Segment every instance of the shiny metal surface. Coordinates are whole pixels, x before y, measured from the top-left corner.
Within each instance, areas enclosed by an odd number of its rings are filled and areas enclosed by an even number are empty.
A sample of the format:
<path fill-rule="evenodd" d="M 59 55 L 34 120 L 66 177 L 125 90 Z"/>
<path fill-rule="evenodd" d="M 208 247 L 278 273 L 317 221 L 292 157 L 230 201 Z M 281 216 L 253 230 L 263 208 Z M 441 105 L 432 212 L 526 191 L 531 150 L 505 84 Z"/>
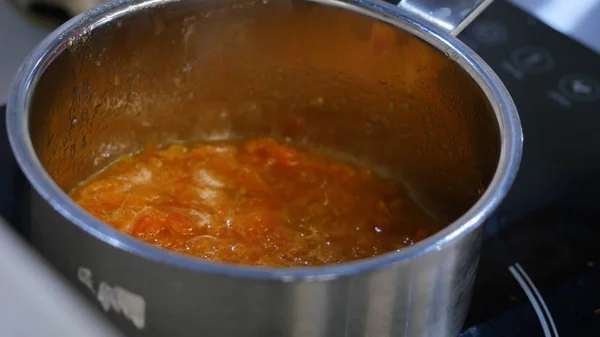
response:
<path fill-rule="evenodd" d="M 493 0 L 460 0 L 456 1 L 438 0 L 400 0 L 398 7 L 403 10 L 413 13 L 424 20 L 433 23 L 442 29 L 449 32 L 456 37 L 475 17 L 491 4 Z"/>
<path fill-rule="evenodd" d="M 482 60 L 452 36 L 386 3 L 353 1 L 177 1 L 153 0 L 149 1 L 119 1 L 100 6 L 56 30 L 33 51 L 18 74 L 8 106 L 7 122 L 10 141 L 20 166 L 37 192 L 32 199 L 32 228 L 36 245 L 54 265 L 95 299 L 101 290 L 89 285 L 81 275 L 93 275 L 111 289 L 126 289 L 135 301 L 133 308 L 103 304 L 109 315 L 129 336 L 236 336 L 245 331 L 253 335 L 310 336 L 457 336 L 465 317 L 478 258 L 483 222 L 503 199 L 513 180 L 520 160 L 522 137 L 516 109 L 502 83 Z M 155 248 L 108 227 L 75 205 L 66 194 L 75 184 L 123 154 L 138 150 L 146 143 L 259 135 L 284 136 L 346 155 L 402 181 L 420 204 L 450 225 L 410 248 L 371 259 L 321 268 L 278 269 L 242 267 L 211 263 Z M 305 132 L 289 134 L 287 124 L 301 118 L 310 127 Z"/>
<path fill-rule="evenodd" d="M 0 297 L 3 303 L 0 307 L 0 324 L 3 336 L 38 336 L 53 337 L 76 336 L 101 337 L 118 337 L 123 336 L 111 326 L 77 294 L 73 292 L 65 280 L 55 273 L 15 232 L 0 217 L 0 268 L 4 271 L 0 280 Z"/>
<path fill-rule="evenodd" d="M 600 53 L 600 31 L 597 27 L 597 23 L 600 18 L 600 0 L 583 0 L 579 1 L 563 0 L 498 0 L 511 2 L 557 30 L 572 37 L 587 46 Z M 29 3 L 27 0 L 0 0 L 0 45 L 6 46 L 0 50 L 0 98 L 0 105 L 7 102 L 10 84 L 19 66 L 28 53 L 48 34 L 49 30 L 32 22 L 28 22 L 28 18 L 17 12 L 8 5 L 9 1 L 19 6 L 22 10 L 26 10 Z M 68 11 L 77 7 L 79 0 L 59 0 L 69 4 L 64 8 Z M 38 0 L 37 3 L 46 3 L 46 0 Z M 71 11 L 74 15 L 80 13 L 76 11 Z M 100 0 L 91 0 L 95 4 Z"/>

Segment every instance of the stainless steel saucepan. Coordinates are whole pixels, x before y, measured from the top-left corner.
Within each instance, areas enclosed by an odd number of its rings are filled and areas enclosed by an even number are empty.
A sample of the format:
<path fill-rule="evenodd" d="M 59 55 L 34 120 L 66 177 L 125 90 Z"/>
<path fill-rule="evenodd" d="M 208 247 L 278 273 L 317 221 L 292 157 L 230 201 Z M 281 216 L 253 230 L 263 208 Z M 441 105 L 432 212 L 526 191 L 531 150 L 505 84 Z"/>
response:
<path fill-rule="evenodd" d="M 104 4 L 73 19 L 48 36 L 26 60 L 15 81 L 8 107 L 7 122 L 10 141 L 18 162 L 32 185 L 31 222 L 33 241 L 46 258 L 85 293 L 129 336 L 434 336 L 457 336 L 468 308 L 482 237 L 482 225 L 506 194 L 516 174 L 521 154 L 522 136 L 518 116 L 510 96 L 495 74 L 478 56 L 453 36 L 490 1 L 473 0 L 451 1 L 405 0 L 397 7 L 379 1 L 345 0 L 142 0 L 122 0 Z M 385 175 L 401 180 L 417 202 L 448 225 L 432 236 L 408 248 L 366 260 L 317 268 L 279 269 L 243 267 L 208 262 L 165 251 L 136 240 L 98 221 L 70 200 L 67 194 L 76 184 L 120 156 L 141 149 L 145 143 L 262 135 L 285 136 L 350 156 Z M 298 120 L 308 126 L 303 132 L 291 132 Z"/>

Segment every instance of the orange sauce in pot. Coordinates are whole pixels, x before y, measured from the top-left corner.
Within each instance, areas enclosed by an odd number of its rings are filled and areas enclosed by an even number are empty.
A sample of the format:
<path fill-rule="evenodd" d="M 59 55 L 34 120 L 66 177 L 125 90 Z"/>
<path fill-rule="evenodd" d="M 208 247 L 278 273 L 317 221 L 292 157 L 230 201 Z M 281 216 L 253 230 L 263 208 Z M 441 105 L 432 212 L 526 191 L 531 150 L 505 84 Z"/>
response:
<path fill-rule="evenodd" d="M 379 178 L 372 172 L 310 150 L 297 147 L 268 137 L 240 142 L 224 142 L 189 145 L 172 145 L 163 149 L 150 148 L 139 154 L 125 157 L 83 183 L 71 193 L 71 197 L 81 206 L 99 219 L 125 233 L 156 246 L 212 261 L 259 266 L 284 267 L 333 264 L 366 258 L 403 248 L 430 235 L 427 229 L 442 227 L 409 199 L 400 184 Z"/>

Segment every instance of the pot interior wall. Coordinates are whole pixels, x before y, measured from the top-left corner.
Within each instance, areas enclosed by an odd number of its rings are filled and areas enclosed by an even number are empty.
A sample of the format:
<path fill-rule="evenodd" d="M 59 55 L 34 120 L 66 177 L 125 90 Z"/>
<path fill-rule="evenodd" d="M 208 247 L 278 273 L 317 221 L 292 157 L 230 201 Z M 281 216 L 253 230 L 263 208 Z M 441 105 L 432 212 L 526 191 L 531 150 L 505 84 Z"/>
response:
<path fill-rule="evenodd" d="M 263 135 L 286 137 L 349 157 L 403 182 L 418 202 L 442 220 L 451 221 L 465 212 L 485 190 L 495 171 L 499 158 L 499 132 L 494 112 L 479 88 L 463 70 L 434 48 L 403 31 L 347 10 L 304 1 L 267 0 L 261 1 L 178 1 L 136 12 L 66 38 L 61 51 L 44 72 L 35 90 L 30 113 L 30 131 L 36 152 L 49 174 L 64 191 L 69 191 L 79 182 L 121 156 L 141 149 L 149 142 L 163 144 L 175 141 L 248 137 Z"/>

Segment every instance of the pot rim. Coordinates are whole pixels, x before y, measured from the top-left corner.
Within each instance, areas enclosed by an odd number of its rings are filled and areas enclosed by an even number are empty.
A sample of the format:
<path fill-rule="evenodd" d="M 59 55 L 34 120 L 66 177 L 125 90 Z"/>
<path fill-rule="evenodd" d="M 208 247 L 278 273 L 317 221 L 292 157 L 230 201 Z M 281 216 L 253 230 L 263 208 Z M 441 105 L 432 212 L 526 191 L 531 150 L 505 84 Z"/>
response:
<path fill-rule="evenodd" d="M 382 1 L 346 0 L 306 0 L 353 11 L 390 24 L 423 40 L 442 52 L 467 72 L 483 92 L 494 110 L 500 133 L 500 156 L 494 177 L 482 196 L 465 214 L 437 233 L 409 247 L 370 258 L 341 264 L 316 267 L 270 268 L 237 265 L 212 262 L 161 249 L 134 238 L 107 225 L 82 209 L 64 193 L 47 173 L 37 157 L 29 133 L 29 110 L 34 90 L 45 69 L 58 55 L 83 36 L 107 23 L 142 10 L 182 0 L 118 0 L 95 8 L 73 18 L 46 37 L 28 56 L 15 77 L 7 107 L 7 131 L 13 152 L 22 170 L 39 195 L 43 198 L 61 215 L 92 236 L 114 247 L 150 260 L 200 272 L 225 275 L 233 277 L 265 279 L 286 282 L 301 280 L 324 280 L 376 270 L 398 263 L 406 262 L 429 252 L 440 250 L 467 235 L 483 224 L 505 197 L 515 178 L 521 158 L 523 137 L 519 117 L 515 106 L 507 90 L 495 73 L 475 52 L 454 37 L 408 13 Z"/>

